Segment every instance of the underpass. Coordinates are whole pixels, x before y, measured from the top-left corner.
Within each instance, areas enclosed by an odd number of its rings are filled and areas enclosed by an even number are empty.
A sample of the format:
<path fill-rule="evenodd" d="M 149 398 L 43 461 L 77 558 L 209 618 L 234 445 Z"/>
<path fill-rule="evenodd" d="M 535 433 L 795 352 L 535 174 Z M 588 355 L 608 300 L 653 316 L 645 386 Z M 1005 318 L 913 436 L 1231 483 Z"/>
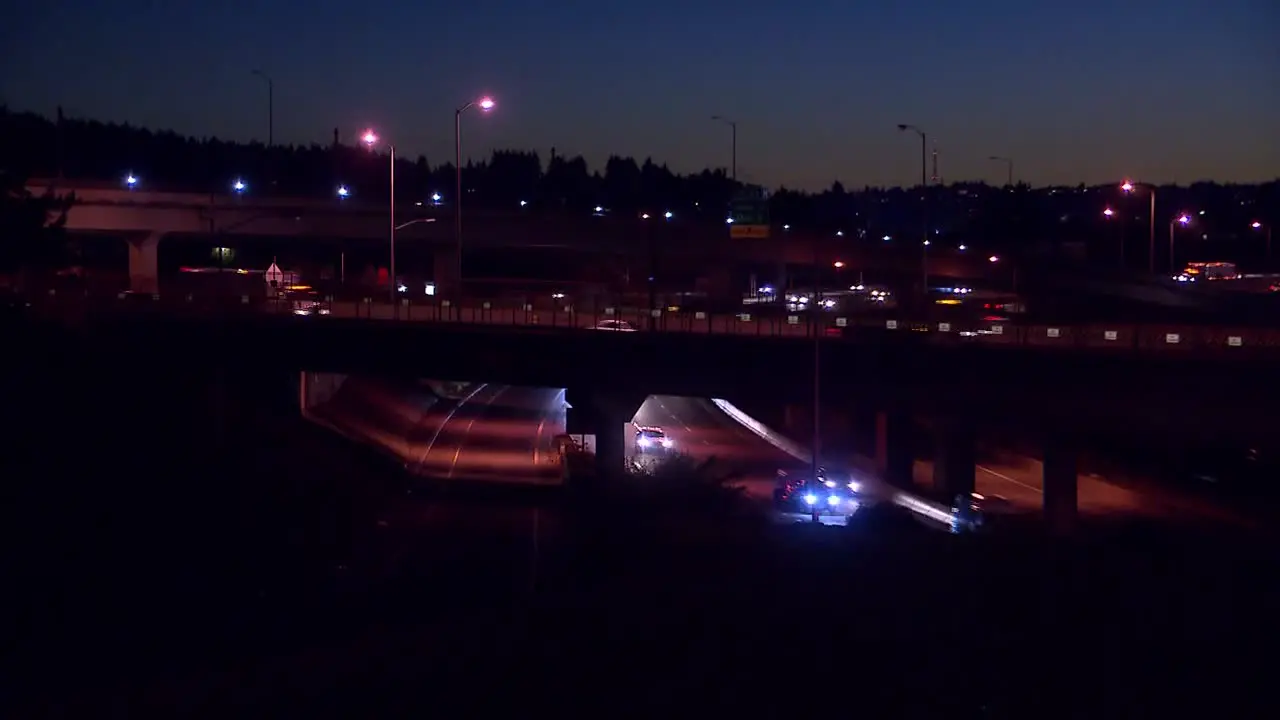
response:
<path fill-rule="evenodd" d="M 556 388 L 533 388 L 487 383 L 461 384 L 456 398 L 441 397 L 428 386 L 440 383 L 391 381 L 357 377 L 348 379 L 331 400 L 311 410 L 310 415 L 348 437 L 372 445 L 397 458 L 413 475 L 449 482 L 483 482 L 554 485 L 561 483 L 561 469 L 555 439 L 566 430 L 565 390 Z M 708 472 L 730 475 L 754 500 L 769 501 L 778 471 L 809 473 L 811 457 L 808 447 L 760 423 L 727 401 L 661 395 L 647 397 L 629 424 L 619 427 L 629 461 L 646 468 L 676 453 L 710 465 Z M 1189 518 L 1239 524 L 1240 519 L 1172 492 L 1147 487 L 1143 493 L 1082 470 L 1078 477 L 1080 514 L 1100 518 L 1146 517 L 1169 521 Z M 976 466 L 975 489 L 992 513 L 1038 516 L 1043 505 L 1043 468 L 1036 458 L 1003 453 Z M 824 449 L 824 464 L 856 479 L 870 496 L 890 499 L 927 518 L 945 522 L 950 513 L 945 498 L 928 498 L 935 476 L 931 459 L 914 460 L 915 487 L 925 489 L 924 495 L 886 485 L 875 475 L 874 460 L 854 454 L 849 447 L 836 444 Z M 638 452 L 634 435 L 640 426 L 660 427 L 671 441 L 671 449 Z"/>

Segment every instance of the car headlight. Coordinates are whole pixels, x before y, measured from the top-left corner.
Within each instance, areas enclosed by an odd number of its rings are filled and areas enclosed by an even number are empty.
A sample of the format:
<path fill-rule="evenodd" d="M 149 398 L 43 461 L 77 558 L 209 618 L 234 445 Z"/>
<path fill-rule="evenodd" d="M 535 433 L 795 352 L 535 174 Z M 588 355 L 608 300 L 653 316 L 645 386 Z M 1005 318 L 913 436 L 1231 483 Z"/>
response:
<path fill-rule="evenodd" d="M 824 482 L 824 483 L 827 488 L 833 488 L 837 485 L 834 481 L 828 480 Z"/>
<path fill-rule="evenodd" d="M 641 447 L 648 447 L 652 444 L 650 440 L 646 438 L 640 438 L 637 444 Z"/>
<path fill-rule="evenodd" d="M 850 481 L 847 486 L 850 491 L 855 492 L 860 492 L 861 488 L 861 484 L 855 481 Z"/>
<path fill-rule="evenodd" d="M 808 494 L 804 496 L 805 503 L 809 505 L 814 505 L 817 503 L 817 499 L 816 495 L 812 494 Z"/>
<path fill-rule="evenodd" d="M 661 443 L 663 447 L 668 449 L 673 447 L 674 442 L 670 439 L 663 439 Z"/>
<path fill-rule="evenodd" d="M 840 504 L 840 497 L 833 495 L 828 497 L 828 504 L 831 506 L 836 506 Z"/>

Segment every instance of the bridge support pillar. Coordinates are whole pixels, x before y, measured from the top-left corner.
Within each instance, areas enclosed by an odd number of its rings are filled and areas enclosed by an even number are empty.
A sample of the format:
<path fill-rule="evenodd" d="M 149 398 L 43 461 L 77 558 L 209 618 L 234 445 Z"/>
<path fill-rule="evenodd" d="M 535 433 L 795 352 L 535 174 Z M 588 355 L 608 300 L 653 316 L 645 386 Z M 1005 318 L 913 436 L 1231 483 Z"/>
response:
<path fill-rule="evenodd" d="M 566 389 L 566 400 L 569 404 L 566 420 L 567 432 L 574 435 L 593 435 L 595 439 L 596 477 L 603 480 L 617 477 L 625 470 L 627 443 L 629 425 L 646 397 L 642 395 L 584 387 L 571 387 Z"/>
<path fill-rule="evenodd" d="M 151 233 L 141 238 L 129 239 L 128 244 L 128 252 L 130 287 L 132 291 L 142 293 L 155 293 L 159 291 L 158 280 L 159 273 L 158 260 L 158 247 L 165 233 Z"/>
<path fill-rule="evenodd" d="M 1078 450 L 1075 444 L 1065 437 L 1054 437 L 1045 442 L 1043 450 L 1043 498 L 1045 518 L 1051 531 L 1060 534 L 1068 534 L 1075 528 L 1078 510 Z"/>
<path fill-rule="evenodd" d="M 933 472 L 933 482 L 935 490 L 939 491 L 949 501 L 959 495 L 968 496 L 974 492 L 976 475 L 976 433 L 972 425 L 956 418 L 945 418 L 938 421 Z"/>
<path fill-rule="evenodd" d="M 880 411 L 876 419 L 876 469 L 881 478 L 892 485 L 901 488 L 909 488 L 913 485 L 914 453 L 913 443 L 914 423 L 912 418 L 908 413 L 896 410 Z"/>

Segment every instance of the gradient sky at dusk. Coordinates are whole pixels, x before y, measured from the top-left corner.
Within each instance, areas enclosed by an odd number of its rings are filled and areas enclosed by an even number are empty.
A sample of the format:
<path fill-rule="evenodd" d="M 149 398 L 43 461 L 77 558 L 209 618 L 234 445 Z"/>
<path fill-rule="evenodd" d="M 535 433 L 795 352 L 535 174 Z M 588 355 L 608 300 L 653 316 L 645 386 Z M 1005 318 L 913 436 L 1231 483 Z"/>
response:
<path fill-rule="evenodd" d="M 987 156 L 1013 156 L 1018 176 L 1033 183 L 1103 183 L 1125 175 L 1152 181 L 1258 181 L 1280 176 L 1280 5 L 1273 0 L 1078 0 L 1072 3 L 936 0 L 771 2 L 747 0 L 617 2 L 494 0 L 446 3 L 399 0 L 198 3 L 187 0 L 48 0 L 16 4 L 0 29 L 0 103 L 50 114 L 59 103 L 70 114 L 235 139 L 266 138 L 266 85 L 249 71 L 259 67 L 274 77 L 277 142 L 327 142 L 336 126 L 350 142 L 370 123 L 408 154 L 425 153 L 433 164 L 453 158 L 453 108 L 475 95 L 491 91 L 501 105 L 490 117 L 467 116 L 464 154 L 480 159 L 496 146 L 583 155 L 596 167 L 611 153 L 653 157 L 679 171 L 729 165 L 730 131 L 708 119 L 717 113 L 739 120 L 739 178 L 774 185 L 819 188 L 838 178 L 848 186 L 911 184 L 919 177 L 919 139 L 896 132 L 897 122 L 916 123 L 937 139 L 943 179 L 1003 181 L 1004 170 Z"/>

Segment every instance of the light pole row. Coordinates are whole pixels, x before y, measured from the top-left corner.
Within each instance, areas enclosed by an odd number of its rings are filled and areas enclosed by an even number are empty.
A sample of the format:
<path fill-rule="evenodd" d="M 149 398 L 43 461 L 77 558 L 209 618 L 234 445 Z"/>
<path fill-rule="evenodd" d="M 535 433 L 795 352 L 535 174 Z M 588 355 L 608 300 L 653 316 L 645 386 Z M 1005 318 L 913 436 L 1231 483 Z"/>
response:
<path fill-rule="evenodd" d="M 456 194 L 454 210 L 455 226 L 456 263 L 457 283 L 460 292 L 462 279 L 462 222 L 461 218 L 462 202 L 461 133 L 461 116 L 467 110 L 474 107 L 484 112 L 490 111 L 496 107 L 496 103 L 492 98 L 485 96 L 469 102 L 459 107 L 455 112 Z M 390 296 L 393 307 L 396 303 L 398 286 L 395 269 L 395 243 L 397 230 L 412 224 L 413 221 L 397 226 L 395 218 L 395 171 L 396 151 L 393 143 L 386 142 L 390 154 L 389 173 L 390 197 L 389 207 L 390 219 L 390 261 L 389 272 Z M 371 149 L 376 148 L 381 142 L 378 135 L 371 129 L 364 133 L 361 140 Z"/>

